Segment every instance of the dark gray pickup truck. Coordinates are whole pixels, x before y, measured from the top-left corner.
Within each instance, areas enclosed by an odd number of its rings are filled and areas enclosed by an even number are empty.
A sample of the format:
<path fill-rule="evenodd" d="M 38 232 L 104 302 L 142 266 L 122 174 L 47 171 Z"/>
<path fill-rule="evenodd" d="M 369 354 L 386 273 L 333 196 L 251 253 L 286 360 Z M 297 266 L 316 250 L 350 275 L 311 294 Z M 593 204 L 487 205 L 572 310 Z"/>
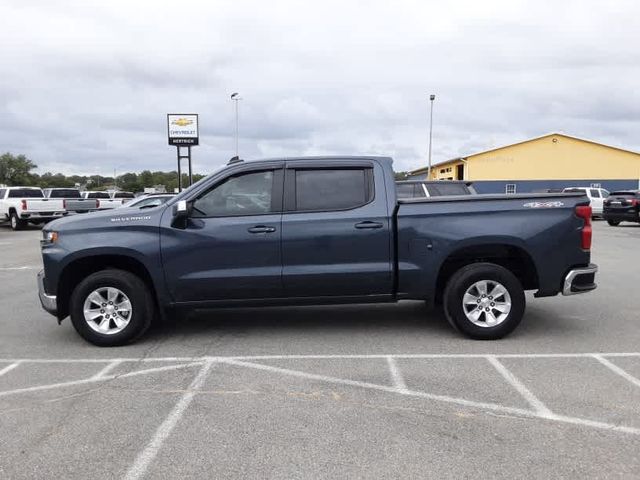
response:
<path fill-rule="evenodd" d="M 590 264 L 591 214 L 588 199 L 582 194 L 471 195 L 397 200 L 391 159 L 377 157 L 283 158 L 232 164 L 198 182 L 162 206 L 144 209 L 128 208 L 54 221 L 43 230 L 42 250 L 44 270 L 38 274 L 39 294 L 43 308 L 61 320 L 68 316 L 81 337 L 100 346 L 122 345 L 141 336 L 154 319 L 177 314 L 181 309 L 258 305 L 394 302 L 407 299 L 424 299 L 429 306 L 442 304 L 451 325 L 468 336 L 479 339 L 497 339 L 511 332 L 520 323 L 525 307 L 525 290 L 534 290 L 537 297 L 593 291 L 597 266 Z"/>

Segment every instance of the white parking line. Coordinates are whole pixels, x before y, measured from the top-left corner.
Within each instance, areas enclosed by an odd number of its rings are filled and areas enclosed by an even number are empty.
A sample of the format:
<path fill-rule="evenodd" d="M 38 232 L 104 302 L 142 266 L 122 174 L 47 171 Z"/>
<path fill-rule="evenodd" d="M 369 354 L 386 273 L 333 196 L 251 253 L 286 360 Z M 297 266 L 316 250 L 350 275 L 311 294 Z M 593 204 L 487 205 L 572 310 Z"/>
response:
<path fill-rule="evenodd" d="M 502 413 L 508 413 L 525 416 L 536 416 L 535 412 L 514 407 L 509 407 L 491 403 L 478 402 L 444 395 L 434 394 L 410 390 L 406 390 L 400 391 L 395 387 L 364 382 L 310 373 L 255 363 L 229 359 L 221 359 L 220 362 L 238 366 L 267 371 L 306 379 L 317 380 L 332 383 L 371 389 L 394 393 L 399 393 L 403 395 L 419 397 L 476 408 L 493 410 Z"/>
<path fill-rule="evenodd" d="M 188 363 L 190 364 L 185 364 L 161 367 L 135 371 L 124 374 L 116 375 L 107 375 L 96 378 L 95 375 L 91 377 L 79 380 L 28 387 L 5 391 L 0 391 L 0 397 L 29 392 L 39 391 L 72 386 L 109 380 L 117 378 L 119 379 L 159 372 L 175 370 L 199 365 L 201 363 Z"/>
<path fill-rule="evenodd" d="M 198 390 L 201 388 L 212 365 L 212 362 L 206 362 L 202 367 L 188 389 L 180 399 L 173 409 L 156 431 L 152 439 L 142 452 L 138 455 L 134 463 L 125 475 L 125 480 L 136 480 L 143 477 L 151 463 L 157 455 L 164 442 L 169 436 L 186 410 L 189 406 Z"/>
<path fill-rule="evenodd" d="M 219 356 L 179 357 L 150 357 L 140 358 L 132 357 L 100 358 L 51 358 L 47 359 L 37 358 L 0 358 L 0 362 L 7 363 L 19 362 L 30 363 L 102 363 L 114 361 L 129 362 L 193 362 L 235 360 L 280 360 L 303 359 L 384 359 L 391 357 L 398 359 L 459 359 L 486 358 L 490 357 L 501 358 L 585 358 L 597 356 L 606 357 L 640 357 L 640 352 L 600 352 L 596 353 L 547 353 L 537 354 L 533 353 L 511 354 L 395 354 L 333 354 L 329 355 L 317 354 L 267 355 L 241 355 Z"/>
<path fill-rule="evenodd" d="M 406 384 L 394 358 L 388 355 L 387 362 L 389 367 L 390 373 L 394 386 L 399 393 L 403 393 L 408 390 Z"/>
<path fill-rule="evenodd" d="M 0 370 L 0 376 L 2 376 L 12 370 L 19 366 L 21 362 L 15 362 Z"/>
<path fill-rule="evenodd" d="M 640 379 L 633 376 L 621 368 L 606 359 L 601 355 L 593 355 L 593 357 L 605 366 L 615 373 L 624 378 L 636 386 L 640 387 Z"/>
<path fill-rule="evenodd" d="M 553 414 L 550 409 L 539 400 L 525 385 L 494 356 L 488 356 L 487 359 L 506 381 L 517 391 L 522 395 L 522 396 L 537 413 L 538 415 L 550 418 Z"/>
<path fill-rule="evenodd" d="M 640 353 L 634 352 L 621 353 L 611 352 L 607 353 L 514 354 L 456 354 L 340 355 L 282 355 L 175 357 L 76 359 L 0 359 L 1 363 L 10 363 L 0 371 L 0 375 L 14 369 L 21 363 L 45 364 L 108 363 L 105 367 L 92 377 L 79 380 L 24 388 L 0 392 L 0 397 L 22 393 L 68 387 L 76 385 L 129 377 L 157 372 L 169 371 L 218 362 L 291 376 L 337 384 L 370 389 L 426 399 L 529 418 L 536 418 L 588 427 L 640 435 L 640 429 L 631 427 L 553 413 L 511 372 L 497 359 L 502 358 L 587 358 L 596 359 L 614 373 L 621 376 L 635 385 L 640 386 L 640 381 L 621 368 L 611 362 L 606 358 L 640 358 Z M 397 359 L 443 359 L 483 358 L 490 362 L 506 381 L 522 395 L 532 408 L 531 410 L 492 403 L 473 401 L 460 398 L 408 389 L 397 364 Z M 276 360 L 279 359 L 386 359 L 392 381 L 392 386 L 369 383 L 281 368 L 254 362 L 260 360 Z M 180 364 L 145 369 L 118 375 L 109 374 L 116 366 L 124 362 L 142 363 L 147 362 L 184 362 Z"/>
<path fill-rule="evenodd" d="M 631 434 L 640 436 L 640 429 L 636 428 L 556 414 L 548 411 L 539 414 L 537 410 L 529 410 L 490 403 L 479 402 L 443 395 L 411 390 L 400 391 L 394 387 L 338 378 L 260 364 L 237 360 L 227 359 L 219 359 L 222 363 L 272 372 L 296 377 L 370 389 L 395 393 L 403 395 L 429 399 L 446 403 L 460 405 L 480 409 L 484 409 L 529 418 L 539 418 L 545 420 Z"/>
<path fill-rule="evenodd" d="M 106 374 L 110 372 L 122 363 L 122 361 L 116 360 L 109 363 L 101 370 L 93 376 L 92 375 L 91 379 L 95 380 L 103 378 Z"/>
<path fill-rule="evenodd" d="M 35 266 L 19 266 L 17 267 L 0 267 L 0 271 L 11 271 L 30 270 L 39 269 L 43 267 Z"/>

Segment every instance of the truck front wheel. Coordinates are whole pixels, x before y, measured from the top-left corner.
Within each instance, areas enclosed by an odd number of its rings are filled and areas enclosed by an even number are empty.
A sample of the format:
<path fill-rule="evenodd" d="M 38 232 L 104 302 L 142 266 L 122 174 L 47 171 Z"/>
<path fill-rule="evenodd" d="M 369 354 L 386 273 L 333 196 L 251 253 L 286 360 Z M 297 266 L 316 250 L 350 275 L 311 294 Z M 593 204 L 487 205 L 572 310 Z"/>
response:
<path fill-rule="evenodd" d="M 127 271 L 112 269 L 108 269 L 91 274 L 86 278 L 74 289 L 70 301 L 70 315 L 72 323 L 77 332 L 87 341 L 98 346 L 117 346 L 127 344 L 139 338 L 149 328 L 154 311 L 154 304 L 151 293 L 145 283 L 138 277 Z"/>
<path fill-rule="evenodd" d="M 444 294 L 444 302 L 445 315 L 452 326 L 470 338 L 488 340 L 501 338 L 513 331 L 519 324 L 523 316 L 526 302 L 523 288 L 520 282 L 510 271 L 503 267 L 492 263 L 478 263 L 468 265 L 460 269 L 452 276 L 447 284 Z"/>

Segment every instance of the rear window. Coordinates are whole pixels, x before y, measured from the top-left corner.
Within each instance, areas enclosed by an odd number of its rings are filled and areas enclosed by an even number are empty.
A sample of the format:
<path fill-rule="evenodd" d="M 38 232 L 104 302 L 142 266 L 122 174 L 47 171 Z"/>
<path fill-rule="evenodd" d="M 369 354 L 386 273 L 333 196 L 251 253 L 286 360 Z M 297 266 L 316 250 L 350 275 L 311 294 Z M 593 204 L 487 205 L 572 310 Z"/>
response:
<path fill-rule="evenodd" d="M 136 197 L 135 196 L 133 193 L 127 192 L 116 192 L 113 198 L 118 198 L 118 199 L 123 198 L 127 198 L 131 199 Z"/>
<path fill-rule="evenodd" d="M 42 190 L 38 189 L 13 189 L 9 191 L 8 198 L 43 198 L 44 196 Z"/>
<path fill-rule="evenodd" d="M 425 197 L 425 193 L 422 189 L 422 184 L 397 184 L 397 198 L 408 198 Z"/>
<path fill-rule="evenodd" d="M 433 196 L 441 196 L 462 195 L 466 195 L 470 193 L 468 188 L 465 184 L 455 183 L 442 182 L 437 184 L 428 184 L 426 185 L 430 195 Z"/>
<path fill-rule="evenodd" d="M 64 189 L 60 190 L 52 190 L 49 195 L 49 198 L 81 198 L 81 195 L 79 191 L 75 189 Z"/>
<path fill-rule="evenodd" d="M 636 192 L 620 191 L 618 192 L 614 192 L 610 193 L 610 196 L 627 197 L 632 197 L 636 196 Z"/>
<path fill-rule="evenodd" d="M 586 189 L 580 188 L 566 188 L 562 191 L 564 192 L 571 193 L 585 193 L 586 195 Z"/>
<path fill-rule="evenodd" d="M 106 192 L 92 192 L 87 195 L 87 198 L 94 199 L 110 199 L 110 197 L 108 193 Z"/>
<path fill-rule="evenodd" d="M 350 169 L 312 169 L 296 170 L 295 179 L 295 188 L 296 210 L 301 211 L 319 211 L 351 209 L 361 206 L 369 202 L 373 196 L 373 186 L 371 181 L 372 175 L 367 173 L 372 169 L 362 168 L 354 168 Z"/>

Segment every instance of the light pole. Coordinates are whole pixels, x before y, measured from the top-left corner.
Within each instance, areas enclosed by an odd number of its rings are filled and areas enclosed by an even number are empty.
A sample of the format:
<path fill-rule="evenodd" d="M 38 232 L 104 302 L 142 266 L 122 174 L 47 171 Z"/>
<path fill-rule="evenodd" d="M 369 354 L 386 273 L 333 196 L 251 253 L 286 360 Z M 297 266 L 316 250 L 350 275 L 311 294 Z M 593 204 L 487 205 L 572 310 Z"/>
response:
<path fill-rule="evenodd" d="M 241 98 L 237 92 L 236 92 L 231 95 L 231 99 L 235 102 L 235 145 L 236 157 L 240 156 L 239 155 L 239 112 L 238 103 Z"/>
<path fill-rule="evenodd" d="M 431 161 L 432 153 L 432 138 L 433 116 L 433 106 L 435 98 L 435 94 L 430 94 L 430 121 L 429 138 L 428 161 L 428 171 L 427 180 L 431 180 L 431 173 L 432 159 Z"/>

